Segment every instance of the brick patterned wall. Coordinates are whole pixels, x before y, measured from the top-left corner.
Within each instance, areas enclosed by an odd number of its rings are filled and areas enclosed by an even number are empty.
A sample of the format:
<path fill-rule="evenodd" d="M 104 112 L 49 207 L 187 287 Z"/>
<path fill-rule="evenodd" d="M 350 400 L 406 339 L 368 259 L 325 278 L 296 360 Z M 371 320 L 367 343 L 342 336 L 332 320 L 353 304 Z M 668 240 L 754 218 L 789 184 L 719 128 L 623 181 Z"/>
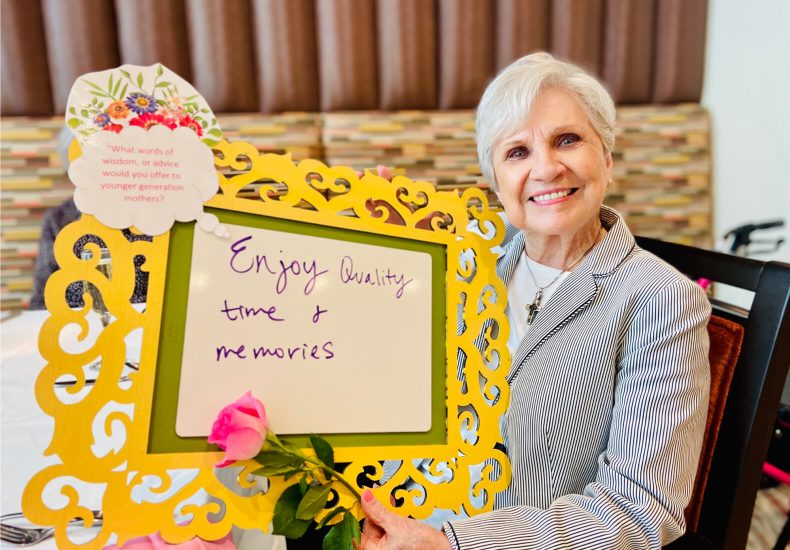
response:
<path fill-rule="evenodd" d="M 477 162 L 474 138 L 474 111 L 453 111 L 351 112 L 341 113 L 230 114 L 218 116 L 226 139 L 250 141 L 262 152 L 290 153 L 294 159 L 319 158 L 331 165 L 350 165 L 360 170 L 384 164 L 413 179 L 430 181 L 441 189 L 461 189 L 471 185 L 483 185 Z M 697 103 L 668 106 L 618 107 L 618 132 L 614 155 L 614 181 L 605 202 L 621 211 L 634 233 L 703 247 L 711 245 L 712 219 L 709 116 Z M 61 117 L 35 118 L 1 118 L 0 241 L 2 248 L 0 310 L 26 308 L 29 298 L 43 212 L 71 197 L 74 188 L 65 176 L 58 151 L 58 135 L 63 124 Z M 492 203 L 497 198 L 490 192 Z"/>

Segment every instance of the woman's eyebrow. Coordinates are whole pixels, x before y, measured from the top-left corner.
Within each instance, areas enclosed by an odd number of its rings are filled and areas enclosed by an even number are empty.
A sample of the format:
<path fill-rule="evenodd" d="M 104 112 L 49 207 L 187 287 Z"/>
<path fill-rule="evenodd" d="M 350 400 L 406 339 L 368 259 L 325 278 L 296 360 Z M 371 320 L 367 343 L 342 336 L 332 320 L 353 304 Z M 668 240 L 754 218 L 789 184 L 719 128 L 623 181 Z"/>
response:
<path fill-rule="evenodd" d="M 553 129 L 552 132 L 553 135 L 569 133 L 581 133 L 584 131 L 583 127 L 576 125 L 562 125 L 564 126 L 559 126 Z"/>

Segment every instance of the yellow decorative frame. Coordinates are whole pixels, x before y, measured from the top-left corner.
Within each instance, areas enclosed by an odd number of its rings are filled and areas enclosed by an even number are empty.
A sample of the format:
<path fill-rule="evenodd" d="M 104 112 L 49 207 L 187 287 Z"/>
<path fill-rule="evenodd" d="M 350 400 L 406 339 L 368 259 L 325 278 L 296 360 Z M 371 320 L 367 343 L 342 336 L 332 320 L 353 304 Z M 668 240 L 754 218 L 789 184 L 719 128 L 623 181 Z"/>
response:
<path fill-rule="evenodd" d="M 116 534 L 118 542 L 159 531 L 168 542 L 181 542 L 196 536 L 211 540 L 224 536 L 232 527 L 268 529 L 277 497 L 296 479 L 272 478 L 263 492 L 249 474 L 255 466 L 247 463 L 237 480 L 252 496 L 240 496 L 218 480 L 212 465 L 222 456 L 220 452 L 153 454 L 146 453 L 152 404 L 170 233 L 131 243 L 120 231 L 106 227 L 86 214 L 59 233 L 54 251 L 60 269 L 51 276 L 44 291 L 50 315 L 39 334 L 39 349 L 46 362 L 34 389 L 43 411 L 54 419 L 54 434 L 45 454 L 59 457 L 59 462 L 35 474 L 23 494 L 23 511 L 32 522 L 54 526 L 58 548 L 77 547 L 66 535 L 66 526 L 76 517 L 90 525 L 91 512 L 80 502 L 79 482 L 107 485 L 102 496 L 103 525 L 96 538 L 84 547 L 101 548 Z M 496 255 L 491 249 L 502 242 L 505 226 L 480 189 L 468 188 L 462 193 L 436 190 L 431 184 L 397 176 L 390 182 L 370 172 L 360 177 L 349 167 L 330 167 L 311 159 L 294 164 L 289 156 L 261 154 L 250 143 L 221 141 L 214 149 L 221 191 L 206 206 L 443 244 L 447 250 L 448 266 L 446 276 L 447 439 L 445 445 L 336 448 L 336 462 L 348 462 L 343 475 L 352 485 L 368 466 L 366 477 L 383 482 L 374 492 L 389 506 L 391 494 L 398 500 L 397 513 L 425 519 L 438 507 L 477 513 L 492 509 L 493 495 L 507 487 L 511 474 L 506 454 L 494 448 L 500 441 L 499 420 L 510 399 L 505 376 L 510 360 L 506 345 L 505 288 L 495 274 Z M 86 351 L 75 354 L 64 351 L 58 341 L 65 327 L 76 323 L 84 340 L 89 331 L 90 296 L 82 309 L 71 309 L 64 298 L 68 285 L 87 280 L 97 286 L 115 319 Z M 80 259 L 74 252 L 77 241 L 88 233 L 103 240 L 113 259 L 113 274 L 108 280 L 95 267 L 95 261 Z M 131 382 L 119 383 L 126 354 L 125 336 L 142 328 L 141 363 Z M 150 274 L 146 309 L 141 312 L 127 301 L 135 285 L 134 256 L 145 256 L 145 268 Z M 122 426 L 127 436 L 121 448 L 100 457 L 93 453 L 95 422 L 108 434 Z M 152 476 L 160 483 L 155 492 L 168 497 L 159 502 L 140 501 L 131 494 Z M 42 495 L 47 485 L 57 480 L 69 504 L 56 510 L 47 506 Z M 63 402 L 55 392 L 54 382 L 65 375 L 78 378 L 75 386 L 68 388 L 73 402 Z M 94 386 L 85 385 L 84 366 L 102 356 L 101 372 Z M 170 470 L 194 469 L 194 478 L 180 486 L 174 486 Z M 393 477 L 383 480 L 383 460 L 404 461 Z M 255 198 L 241 198 L 240 192 L 254 182 L 262 182 Z M 203 491 L 208 498 L 204 504 L 184 504 L 185 500 Z M 465 356 L 462 382 L 458 378 L 456 368 L 459 356 Z M 351 508 L 351 493 L 339 492 L 340 503 Z M 188 523 L 177 523 L 175 515 L 192 517 Z M 472 219 L 479 222 L 479 231 L 468 231 Z M 451 471 L 450 481 L 435 479 Z M 133 406 L 133 415 L 120 411 Z M 485 342 L 474 344 L 480 334 Z"/>

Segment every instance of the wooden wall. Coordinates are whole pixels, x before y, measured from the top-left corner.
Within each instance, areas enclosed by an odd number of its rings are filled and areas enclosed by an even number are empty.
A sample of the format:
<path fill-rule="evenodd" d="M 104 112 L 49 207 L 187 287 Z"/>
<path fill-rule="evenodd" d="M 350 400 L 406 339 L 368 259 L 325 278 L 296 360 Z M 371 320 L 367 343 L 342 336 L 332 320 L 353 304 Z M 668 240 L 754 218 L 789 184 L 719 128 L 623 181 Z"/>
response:
<path fill-rule="evenodd" d="M 194 84 L 216 112 L 254 112 L 434 109 L 474 108 L 486 83 L 507 63 L 531 51 L 546 50 L 580 64 L 602 77 L 619 104 L 699 102 L 702 86 L 708 0 L 136 0 L 2 0 L 2 116 L 62 114 L 71 85 L 80 74 L 114 67 L 124 63 L 146 65 L 161 62 Z"/>

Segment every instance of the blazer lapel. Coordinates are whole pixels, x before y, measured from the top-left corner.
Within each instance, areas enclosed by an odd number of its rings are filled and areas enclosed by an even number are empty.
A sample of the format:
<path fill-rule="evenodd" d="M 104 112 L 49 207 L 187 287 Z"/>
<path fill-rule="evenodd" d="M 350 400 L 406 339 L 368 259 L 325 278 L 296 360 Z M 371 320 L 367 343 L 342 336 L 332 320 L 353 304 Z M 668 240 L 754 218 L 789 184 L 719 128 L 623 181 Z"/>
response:
<path fill-rule="evenodd" d="M 540 345 L 556 331 L 591 304 L 598 290 L 598 285 L 589 270 L 582 272 L 578 269 L 569 275 L 556 290 L 548 303 L 549 307 L 543 308 L 520 343 L 515 353 L 507 379 L 509 383 L 516 377 L 525 360 L 537 350 Z"/>
<path fill-rule="evenodd" d="M 635 242 L 622 219 L 614 210 L 604 206 L 601 210 L 601 221 L 608 231 L 604 239 L 588 256 L 562 283 L 553 294 L 546 307 L 542 309 L 514 353 L 507 379 L 508 383 L 512 383 L 527 359 L 550 337 L 593 302 L 599 290 L 597 278 L 609 275 L 632 253 L 635 247 Z M 520 249 L 514 261 L 507 261 L 514 251 L 509 249 L 501 261 L 503 273 L 498 273 L 507 286 L 515 268 L 520 252 L 524 247 L 524 234 L 520 232 Z M 517 239 L 513 238 L 511 242 L 515 244 Z"/>
<path fill-rule="evenodd" d="M 524 234 L 511 225 L 507 224 L 504 243 L 502 246 L 504 253 L 497 263 L 496 269 L 497 275 L 503 282 L 505 286 L 507 286 L 519 261 L 521 254 L 524 250 L 524 245 L 525 241 Z"/>

